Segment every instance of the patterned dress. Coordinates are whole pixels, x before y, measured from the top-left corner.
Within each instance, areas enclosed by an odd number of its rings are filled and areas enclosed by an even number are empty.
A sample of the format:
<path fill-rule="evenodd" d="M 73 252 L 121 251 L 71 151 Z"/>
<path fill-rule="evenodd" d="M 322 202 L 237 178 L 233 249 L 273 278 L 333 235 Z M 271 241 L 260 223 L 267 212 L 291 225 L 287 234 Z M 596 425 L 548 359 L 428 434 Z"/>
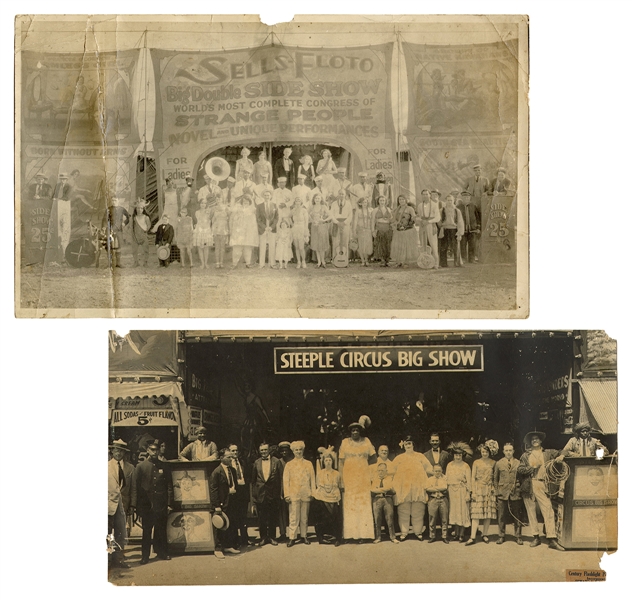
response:
<path fill-rule="evenodd" d="M 210 224 L 210 211 L 207 207 L 205 210 L 201 209 L 196 212 L 196 220 L 197 224 L 194 231 L 193 238 L 193 245 L 197 247 L 202 247 L 211 246 L 213 242 Z"/>
<path fill-rule="evenodd" d="M 418 240 L 418 235 L 414 228 L 415 212 L 413 208 L 409 206 L 403 207 L 399 206 L 394 212 L 393 216 L 397 225 L 393 235 L 391 250 L 392 259 L 397 263 L 407 264 L 416 262 L 419 255 Z"/>
<path fill-rule="evenodd" d="M 467 527 L 471 526 L 469 506 L 469 495 L 471 488 L 471 470 L 468 464 L 462 461 L 460 463 L 453 461 L 446 466 L 446 476 L 448 485 L 449 505 L 449 524 Z"/>
<path fill-rule="evenodd" d="M 312 223 L 311 236 L 311 241 L 310 246 L 312 250 L 317 251 L 325 252 L 330 249 L 329 232 L 329 227 L 328 222 L 330 219 L 329 209 L 323 204 L 319 204 L 314 206 L 310 215 Z"/>
<path fill-rule="evenodd" d="M 374 531 L 370 485 L 370 472 L 368 464 L 368 458 L 376 454 L 375 449 L 369 439 L 365 437 L 356 442 L 349 438 L 344 439 L 341 445 L 339 453 L 339 460 L 344 460 L 342 475 L 344 487 L 343 508 L 343 537 L 347 539 L 373 539 Z"/>
<path fill-rule="evenodd" d="M 496 505 L 496 501 L 493 488 L 493 473 L 495 462 L 491 459 L 478 459 L 473 463 L 472 472 L 472 492 L 471 515 L 471 519 L 495 519 L 497 515 Z"/>

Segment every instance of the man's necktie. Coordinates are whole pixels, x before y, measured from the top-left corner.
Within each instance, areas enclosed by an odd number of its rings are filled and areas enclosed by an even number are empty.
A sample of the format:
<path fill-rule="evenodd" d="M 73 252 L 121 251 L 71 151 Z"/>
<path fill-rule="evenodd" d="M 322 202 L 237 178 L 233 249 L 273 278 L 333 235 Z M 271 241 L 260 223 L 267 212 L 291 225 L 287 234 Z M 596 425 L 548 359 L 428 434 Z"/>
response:
<path fill-rule="evenodd" d="M 382 488 L 384 487 L 383 483 L 383 479 L 380 479 L 380 483 L 379 487 Z"/>
<path fill-rule="evenodd" d="M 125 481 L 124 472 L 122 468 L 121 463 L 122 462 L 118 461 L 118 470 L 119 484 L 122 489 L 125 485 Z"/>
<path fill-rule="evenodd" d="M 584 439 L 582 439 L 582 456 L 587 456 L 586 447 L 586 440 Z"/>
<path fill-rule="evenodd" d="M 227 469 L 228 478 L 229 488 L 234 488 L 234 483 L 231 471 L 229 466 Z"/>

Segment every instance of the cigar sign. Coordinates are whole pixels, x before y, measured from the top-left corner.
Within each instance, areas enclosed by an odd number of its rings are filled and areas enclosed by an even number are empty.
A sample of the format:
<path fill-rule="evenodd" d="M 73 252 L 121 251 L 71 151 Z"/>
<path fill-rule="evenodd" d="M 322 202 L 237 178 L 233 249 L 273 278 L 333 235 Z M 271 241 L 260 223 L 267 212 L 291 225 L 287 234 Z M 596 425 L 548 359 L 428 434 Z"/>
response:
<path fill-rule="evenodd" d="M 347 373 L 412 372 L 484 371 L 483 345 L 456 345 L 454 346 L 382 346 L 279 348 L 274 348 L 275 374 Z"/>

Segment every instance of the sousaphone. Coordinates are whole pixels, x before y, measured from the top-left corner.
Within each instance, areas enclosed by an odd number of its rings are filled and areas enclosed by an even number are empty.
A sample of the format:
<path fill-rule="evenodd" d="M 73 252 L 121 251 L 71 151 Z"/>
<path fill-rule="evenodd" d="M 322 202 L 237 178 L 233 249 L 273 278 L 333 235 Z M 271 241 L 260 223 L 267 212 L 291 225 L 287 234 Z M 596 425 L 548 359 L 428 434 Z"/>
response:
<path fill-rule="evenodd" d="M 223 158 L 216 156 L 208 160 L 205 165 L 205 171 L 210 177 L 219 182 L 223 181 L 229 177 L 231 169 L 229 163 Z"/>

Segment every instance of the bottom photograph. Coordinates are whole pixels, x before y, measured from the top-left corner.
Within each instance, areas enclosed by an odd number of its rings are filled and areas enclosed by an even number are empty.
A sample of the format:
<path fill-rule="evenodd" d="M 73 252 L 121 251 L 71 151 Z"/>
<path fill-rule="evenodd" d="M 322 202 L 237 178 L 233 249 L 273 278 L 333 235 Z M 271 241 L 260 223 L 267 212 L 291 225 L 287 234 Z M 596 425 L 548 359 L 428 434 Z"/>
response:
<path fill-rule="evenodd" d="M 145 330 L 109 332 L 108 437 L 108 524 L 106 550 L 108 580 L 117 585 L 305 584 L 570 581 L 605 579 L 599 563 L 603 553 L 617 550 L 617 346 L 605 331 L 273 331 Z"/>

